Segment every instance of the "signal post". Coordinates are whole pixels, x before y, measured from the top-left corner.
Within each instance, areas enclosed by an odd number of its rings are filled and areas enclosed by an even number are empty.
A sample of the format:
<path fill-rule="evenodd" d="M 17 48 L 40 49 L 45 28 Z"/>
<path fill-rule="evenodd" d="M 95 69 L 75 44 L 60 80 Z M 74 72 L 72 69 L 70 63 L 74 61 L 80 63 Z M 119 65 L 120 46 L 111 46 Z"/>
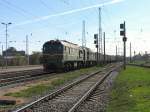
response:
<path fill-rule="evenodd" d="M 121 28 L 120 35 L 121 36 L 123 36 L 123 40 L 124 50 L 124 57 L 123 61 L 124 65 L 123 63 L 124 69 L 125 71 L 126 67 L 126 43 L 127 39 L 126 34 L 126 25 L 124 20 L 124 23 L 120 24 L 120 30 Z"/>
<path fill-rule="evenodd" d="M 95 46 L 97 49 L 97 65 L 99 62 L 99 52 L 98 54 L 99 49 L 97 48 L 99 48 L 98 41 L 98 34 L 94 34 L 94 42 Z"/>

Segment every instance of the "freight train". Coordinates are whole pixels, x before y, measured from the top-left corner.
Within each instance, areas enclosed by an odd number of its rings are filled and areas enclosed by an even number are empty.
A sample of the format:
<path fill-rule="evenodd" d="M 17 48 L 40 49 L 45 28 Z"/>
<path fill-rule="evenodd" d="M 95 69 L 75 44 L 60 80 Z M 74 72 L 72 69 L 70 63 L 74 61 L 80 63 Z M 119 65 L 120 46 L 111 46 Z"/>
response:
<path fill-rule="evenodd" d="M 74 69 L 85 67 L 93 66 L 96 65 L 97 61 L 97 57 L 96 53 L 92 51 L 88 48 L 86 47 L 82 47 L 76 44 L 69 42 L 65 40 L 52 40 L 45 42 L 45 44 L 43 46 L 43 54 L 42 63 L 45 71 L 46 70 L 59 70 L 68 71 Z M 110 62 L 115 61 L 115 57 L 113 56 L 106 55 L 106 62 Z M 101 58 L 100 62 L 103 63 L 103 58 Z M 103 55 L 100 55 L 100 57 L 103 57 Z"/>

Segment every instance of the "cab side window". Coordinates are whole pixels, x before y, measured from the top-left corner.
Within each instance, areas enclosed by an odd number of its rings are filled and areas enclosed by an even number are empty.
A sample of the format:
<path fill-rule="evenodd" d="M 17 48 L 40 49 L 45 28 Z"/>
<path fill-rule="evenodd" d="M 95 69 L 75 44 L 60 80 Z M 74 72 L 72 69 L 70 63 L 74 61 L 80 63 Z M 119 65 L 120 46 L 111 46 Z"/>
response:
<path fill-rule="evenodd" d="M 90 53 L 88 51 L 87 53 L 87 59 L 89 59 L 89 57 Z"/>
<path fill-rule="evenodd" d="M 66 46 L 64 46 L 64 51 L 66 51 Z"/>
<path fill-rule="evenodd" d="M 71 53 L 70 48 L 68 48 L 69 52 L 69 55 Z"/>
<path fill-rule="evenodd" d="M 79 50 L 79 58 L 83 57 L 82 56 L 82 52 L 83 51 Z"/>

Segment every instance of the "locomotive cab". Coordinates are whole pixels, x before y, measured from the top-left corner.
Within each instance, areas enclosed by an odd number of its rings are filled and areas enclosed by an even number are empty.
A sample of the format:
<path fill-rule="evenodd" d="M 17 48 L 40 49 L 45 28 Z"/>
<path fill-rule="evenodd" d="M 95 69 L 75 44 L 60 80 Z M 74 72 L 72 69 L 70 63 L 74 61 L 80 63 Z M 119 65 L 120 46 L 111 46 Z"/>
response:
<path fill-rule="evenodd" d="M 63 57 L 63 46 L 60 41 L 56 40 L 57 41 L 52 40 L 47 42 L 43 45 L 43 61 L 44 69 L 47 70 L 53 70 L 57 69 L 62 68 L 62 65 L 61 65 Z"/>

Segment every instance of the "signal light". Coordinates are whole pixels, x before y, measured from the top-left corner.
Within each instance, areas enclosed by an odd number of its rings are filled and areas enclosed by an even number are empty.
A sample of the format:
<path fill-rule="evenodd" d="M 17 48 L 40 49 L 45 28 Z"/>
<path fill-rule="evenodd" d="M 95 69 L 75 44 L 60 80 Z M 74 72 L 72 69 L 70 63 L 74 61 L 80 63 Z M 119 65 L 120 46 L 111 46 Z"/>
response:
<path fill-rule="evenodd" d="M 98 48 L 98 45 L 96 45 L 96 48 Z"/>
<path fill-rule="evenodd" d="M 120 31 L 120 36 L 124 36 L 125 35 L 125 31 Z"/>
<path fill-rule="evenodd" d="M 97 42 L 98 41 L 94 40 L 94 44 L 97 44 Z"/>
<path fill-rule="evenodd" d="M 120 24 L 120 29 L 124 29 L 124 24 Z"/>
<path fill-rule="evenodd" d="M 94 44 L 96 44 L 96 48 L 98 48 L 98 34 L 94 34 Z"/>
<path fill-rule="evenodd" d="M 125 36 L 125 24 L 120 24 L 120 27 L 121 31 L 120 32 L 120 36 Z"/>

